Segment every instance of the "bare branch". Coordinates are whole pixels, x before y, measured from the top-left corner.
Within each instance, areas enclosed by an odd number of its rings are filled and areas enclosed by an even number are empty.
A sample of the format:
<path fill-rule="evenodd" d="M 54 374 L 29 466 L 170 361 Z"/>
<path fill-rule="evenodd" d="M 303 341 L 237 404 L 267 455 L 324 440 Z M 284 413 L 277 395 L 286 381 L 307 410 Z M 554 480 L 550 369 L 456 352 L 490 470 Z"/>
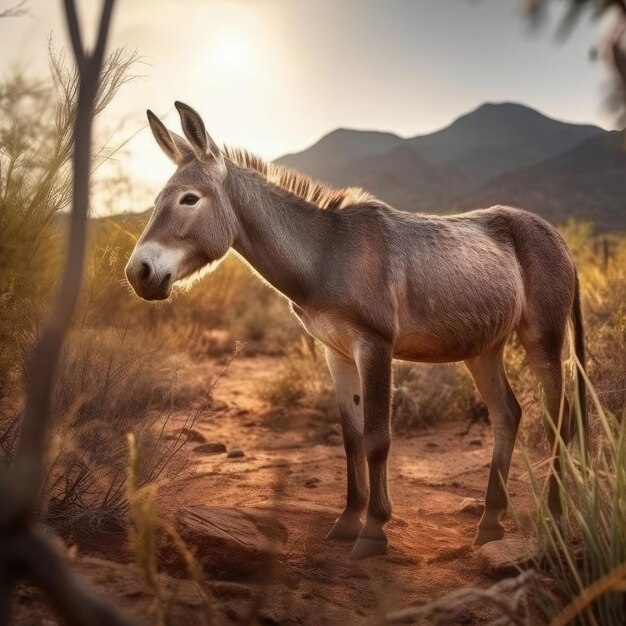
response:
<path fill-rule="evenodd" d="M 28 15 L 27 0 L 22 0 L 16 5 L 0 12 L 0 18 L 4 18 L 19 17 L 23 16 Z"/>
<path fill-rule="evenodd" d="M 106 42 L 108 38 L 108 33 L 110 25 L 114 3 L 114 0 L 105 0 L 102 11 L 100 23 L 100 27 L 96 43 L 92 57 L 94 63 L 99 66 L 102 64 Z"/>
<path fill-rule="evenodd" d="M 72 46 L 78 67 L 81 67 L 85 58 L 85 53 L 82 41 L 75 3 L 74 0 L 64 0 L 65 9 L 69 33 Z"/>
<path fill-rule="evenodd" d="M 626 25 L 622 25 L 617 31 L 613 39 L 611 46 L 612 59 L 615 68 L 623 84 L 626 88 L 626 52 L 623 47 L 622 41 L 626 30 Z"/>
<path fill-rule="evenodd" d="M 48 596 L 59 613 L 63 615 L 70 626 L 133 626 L 133 623 L 124 617 L 109 603 L 97 597 L 83 585 L 66 563 L 64 557 L 46 535 L 41 530 L 35 529 L 15 544 L 17 561 L 23 565 L 27 564 L 32 578 Z"/>
<path fill-rule="evenodd" d="M 528 596 L 531 584 L 535 577 L 534 570 L 528 570 L 517 577 L 505 579 L 486 589 L 470 588 L 454 591 L 425 605 L 410 607 L 387 614 L 385 624 L 409 624 L 425 619 L 436 626 L 442 626 L 446 624 L 455 623 L 472 604 L 489 604 L 501 612 L 501 616 L 490 622 L 488 626 L 502 626 L 512 624 L 516 626 L 530 626 L 533 622 L 528 609 Z"/>
<path fill-rule="evenodd" d="M 98 83 L 102 67 L 102 58 L 88 57 L 80 47 L 81 39 L 74 2 L 66 0 L 68 26 L 77 58 L 79 76 L 78 96 L 74 127 L 74 142 L 72 200 L 72 218 L 70 222 L 69 247 L 61 285 L 55 306 L 31 358 L 28 371 L 29 385 L 18 457 L 15 463 L 15 479 L 12 483 L 20 486 L 15 502 L 16 506 L 22 509 L 22 514 L 30 515 L 38 492 L 42 474 L 42 464 L 45 453 L 47 428 L 49 419 L 49 401 L 54 374 L 66 332 L 71 322 L 81 284 L 85 253 L 85 235 L 88 217 L 90 164 L 92 137 L 91 128 Z M 105 0 L 102 18 L 108 22 L 100 27 L 101 36 L 107 36 L 114 0 Z M 104 50 L 104 41 L 99 39 L 100 50 Z M 18 513 L 7 508 L 11 515 Z M 77 57 L 81 54 L 82 63 Z"/>
<path fill-rule="evenodd" d="M 50 316 L 33 351 L 27 370 L 27 394 L 19 446 L 11 474 L 0 483 L 0 502 L 4 503 L 0 515 L 0 623 L 5 623 L 8 617 L 12 587 L 19 578 L 29 578 L 45 591 L 65 622 L 71 626 L 130 626 L 131 622 L 123 617 L 112 605 L 96 597 L 80 583 L 48 537 L 33 524 L 33 513 L 41 485 L 50 416 L 50 399 L 61 350 L 77 304 L 84 265 L 89 202 L 89 187 L 93 116 L 97 110 L 99 82 L 114 0 L 104 0 L 96 52 L 90 56 L 84 52 L 74 1 L 65 0 L 66 15 L 78 70 L 76 108 L 73 113 L 72 202 L 68 251 L 59 292 Z"/>

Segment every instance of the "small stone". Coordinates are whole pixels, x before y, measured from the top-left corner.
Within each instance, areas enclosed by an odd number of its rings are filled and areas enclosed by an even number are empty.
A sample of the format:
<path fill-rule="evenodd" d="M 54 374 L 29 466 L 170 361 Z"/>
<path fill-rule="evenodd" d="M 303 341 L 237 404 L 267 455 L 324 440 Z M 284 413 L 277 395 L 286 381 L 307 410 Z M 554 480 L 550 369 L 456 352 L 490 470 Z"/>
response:
<path fill-rule="evenodd" d="M 288 534 L 287 529 L 271 512 L 258 509 L 202 506 L 191 506 L 183 509 L 178 514 L 177 527 L 183 539 L 191 549 L 195 550 L 195 555 L 198 562 L 209 571 L 220 572 L 223 577 L 239 580 L 249 575 L 255 575 L 268 560 L 284 552 Z M 228 588 L 222 587 L 221 591 L 232 596 L 241 592 L 241 597 L 248 592 L 243 589 L 236 589 L 232 586 Z"/>
<path fill-rule="evenodd" d="M 474 622 L 474 614 L 469 608 L 465 607 L 458 610 L 455 619 L 455 623 L 463 625 L 470 624 Z"/>
<path fill-rule="evenodd" d="M 430 441 L 426 443 L 426 447 L 430 449 L 434 449 L 439 447 L 439 444 L 435 442 L 431 441 Z"/>
<path fill-rule="evenodd" d="M 213 596 L 226 599 L 241 598 L 250 598 L 252 595 L 252 589 L 248 586 L 239 583 L 224 581 L 211 581 L 209 585 L 211 592 Z"/>
<path fill-rule="evenodd" d="M 193 452 L 200 454 L 220 454 L 226 452 L 226 447 L 223 443 L 215 442 L 210 442 L 199 445 L 193 448 Z"/>
<path fill-rule="evenodd" d="M 458 510 L 462 512 L 477 516 L 481 516 L 484 510 L 484 502 L 475 498 L 465 498 L 460 504 Z"/>
<path fill-rule="evenodd" d="M 194 429 L 182 428 L 180 431 L 180 435 L 188 441 L 194 443 L 206 443 L 206 438 L 200 432 Z"/>
<path fill-rule="evenodd" d="M 473 439 L 469 441 L 469 445 L 475 447 L 480 447 L 484 444 L 483 443 L 481 439 Z"/>
<path fill-rule="evenodd" d="M 306 488 L 317 488 L 318 484 L 322 481 L 318 478 L 316 477 L 312 477 L 308 479 L 307 479 L 304 484 Z"/>
<path fill-rule="evenodd" d="M 245 455 L 244 451 L 240 448 L 233 448 L 229 450 L 227 454 L 227 458 L 243 458 Z"/>
<path fill-rule="evenodd" d="M 531 565 L 537 553 L 537 548 L 535 542 L 518 537 L 511 537 L 485 544 L 479 548 L 478 555 L 482 563 L 483 569 L 490 576 L 498 579 L 519 574 L 519 569 L 523 569 Z"/>

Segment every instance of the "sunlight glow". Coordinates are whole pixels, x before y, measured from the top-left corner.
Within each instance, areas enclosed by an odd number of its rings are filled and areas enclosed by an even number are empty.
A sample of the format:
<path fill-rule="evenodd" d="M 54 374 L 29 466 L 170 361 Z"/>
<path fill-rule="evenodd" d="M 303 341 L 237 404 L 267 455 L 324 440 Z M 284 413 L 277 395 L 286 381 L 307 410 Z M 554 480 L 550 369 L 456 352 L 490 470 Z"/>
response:
<path fill-rule="evenodd" d="M 215 42 L 213 48 L 213 54 L 217 62 L 231 70 L 235 70 L 243 67 L 248 64 L 250 57 L 250 48 L 248 42 L 240 35 L 229 33 L 223 33 Z"/>

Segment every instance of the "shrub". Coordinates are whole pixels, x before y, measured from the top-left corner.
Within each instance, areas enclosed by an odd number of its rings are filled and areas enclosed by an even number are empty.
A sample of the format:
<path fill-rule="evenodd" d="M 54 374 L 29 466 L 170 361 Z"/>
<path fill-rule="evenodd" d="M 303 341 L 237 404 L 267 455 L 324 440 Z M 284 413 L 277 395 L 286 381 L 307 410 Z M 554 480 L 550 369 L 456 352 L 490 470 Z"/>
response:
<path fill-rule="evenodd" d="M 131 433 L 137 442 L 139 460 L 135 474 L 141 486 L 157 479 L 171 465 L 176 453 L 186 439 L 183 435 L 172 438 L 172 409 L 180 400 L 176 359 L 165 355 L 162 348 L 147 344 L 145 335 L 140 336 L 109 330 L 74 330 L 68 340 L 59 365 L 52 401 L 52 418 L 54 425 L 41 508 L 42 517 L 60 530 L 83 528 L 87 525 L 111 528 L 123 526 L 127 505 L 124 485 L 127 462 L 127 434 Z M 11 460 L 18 439 L 21 416 L 18 412 L 0 417 L 0 445 L 5 459 Z M 207 390 L 197 386 L 193 389 L 184 388 L 183 393 L 193 397 L 197 406 L 188 409 L 177 421 L 178 433 L 183 428 L 191 428 L 200 413 L 208 407 Z"/>
<path fill-rule="evenodd" d="M 556 624 L 626 624 L 626 600 L 623 591 L 626 574 L 626 454 L 626 424 L 618 420 L 602 406 L 595 390 L 586 378 L 587 387 L 593 402 L 591 418 L 599 423 L 600 431 L 587 449 L 587 443 L 581 440 L 582 454 L 576 454 L 569 448 L 562 446 L 559 457 L 565 476 L 559 482 L 559 490 L 564 509 L 563 524 L 557 524 L 548 510 L 544 480 L 537 469 L 528 465 L 534 497 L 539 512 L 534 527 L 541 546 L 535 565 L 543 577 L 543 584 L 537 589 L 537 605 L 544 615 Z M 581 423 L 579 410 L 576 418 Z"/>
<path fill-rule="evenodd" d="M 392 417 L 394 429 L 400 433 L 407 434 L 414 430 L 434 425 L 443 420 L 460 419 L 468 416 L 472 407 L 472 386 L 471 378 L 461 365 L 455 364 L 438 365 L 424 364 L 396 363 L 394 367 L 394 389 L 392 403 Z"/>
<path fill-rule="evenodd" d="M 275 377 L 267 384 L 258 390 L 259 398 L 273 406 L 293 407 L 328 408 L 328 396 L 333 393 L 331 381 L 321 347 L 303 335 L 300 342 L 292 346 L 289 350 Z"/>

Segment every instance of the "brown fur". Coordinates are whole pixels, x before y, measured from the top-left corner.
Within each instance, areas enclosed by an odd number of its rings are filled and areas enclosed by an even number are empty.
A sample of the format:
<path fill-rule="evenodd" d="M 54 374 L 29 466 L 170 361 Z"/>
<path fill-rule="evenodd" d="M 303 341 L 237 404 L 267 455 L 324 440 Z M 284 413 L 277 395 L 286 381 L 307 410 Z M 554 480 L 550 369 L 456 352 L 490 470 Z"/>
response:
<path fill-rule="evenodd" d="M 488 406 L 494 433 L 494 447 L 483 516 L 478 526 L 477 544 L 502 537 L 501 516 L 508 500 L 504 489 L 521 414 L 520 407 L 508 382 L 503 362 L 504 345 L 516 331 L 545 393 L 547 407 L 565 442 L 574 432 L 563 390 L 563 351 L 568 325 L 573 325 L 577 358 L 584 364 L 584 346 L 576 270 L 563 240 L 553 227 L 534 214 L 502 205 L 461 215 L 440 217 L 399 212 L 358 189 L 334 190 L 289 169 L 262 160 L 245 151 L 228 148 L 222 153 L 207 133 L 199 115 L 188 106 L 176 102 L 187 141 L 168 131 L 154 115 L 148 116 L 156 140 L 179 168 L 157 198 L 154 214 L 136 246 L 126 269 L 130 283 L 144 299 L 168 298 L 173 283 L 235 251 L 270 285 L 286 297 L 306 330 L 325 345 L 327 361 L 336 388 L 343 429 L 348 476 L 346 505 L 329 536 L 338 539 L 358 539 L 352 552 L 354 559 L 386 552 L 385 526 L 392 512 L 387 483 L 387 461 L 390 444 L 391 359 L 435 362 L 464 361 Z M 548 502 L 555 517 L 560 515 L 557 481 L 552 475 Z M 579 397 L 584 416 L 584 387 L 579 384 Z M 548 430 L 554 451 L 560 441 Z M 360 517 L 367 504 L 365 525 Z"/>
<path fill-rule="evenodd" d="M 334 189 L 310 178 L 286 166 L 267 161 L 244 149 L 225 146 L 224 151 L 226 158 L 236 165 L 257 172 L 268 182 L 300 197 L 323 210 L 339 210 L 345 207 L 374 200 L 372 196 L 360 188 L 354 187 L 343 189 Z"/>

